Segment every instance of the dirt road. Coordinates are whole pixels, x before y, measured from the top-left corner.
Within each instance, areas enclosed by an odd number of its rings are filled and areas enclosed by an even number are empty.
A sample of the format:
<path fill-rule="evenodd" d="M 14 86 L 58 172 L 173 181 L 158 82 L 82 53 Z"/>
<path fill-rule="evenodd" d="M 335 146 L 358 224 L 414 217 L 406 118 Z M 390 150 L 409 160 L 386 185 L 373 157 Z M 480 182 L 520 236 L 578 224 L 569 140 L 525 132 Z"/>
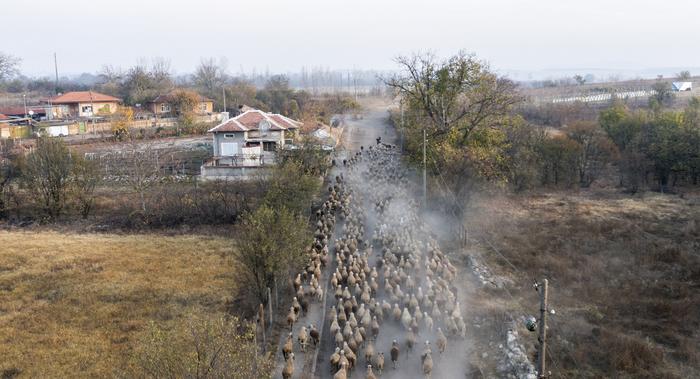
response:
<path fill-rule="evenodd" d="M 382 323 L 379 335 L 373 343 L 377 352 L 384 352 L 386 362 L 381 378 L 424 378 L 421 356 L 425 341 L 429 341 L 433 352 L 434 366 L 431 378 L 447 378 L 464 377 L 467 369 L 468 341 L 461 337 L 451 338 L 448 342 L 448 347 L 444 354 L 439 354 L 436 347 L 436 330 L 431 331 L 419 329 L 416 345 L 410 353 L 405 344 L 407 333 L 403 327 L 389 321 Z M 376 138 L 380 136 L 383 143 L 396 144 L 396 135 L 393 129 L 387 122 L 388 113 L 386 107 L 378 107 L 370 110 L 363 119 L 348 122 L 344 142 L 346 160 L 362 148 L 366 151 L 371 146 L 377 146 Z M 326 291 L 326 310 L 321 312 L 325 318 L 322 330 L 322 338 L 313 372 L 305 372 L 303 377 L 328 378 L 333 377 L 329 358 L 335 349 L 335 342 L 329 331 L 331 320 L 328 310 L 337 303 L 332 291 Z M 366 186 L 365 178 L 357 177 L 355 181 L 348 181 L 351 190 L 358 193 L 358 198 L 366 198 L 375 197 L 391 199 L 394 192 L 414 195 L 414 199 L 404 199 L 394 202 L 402 209 L 406 201 L 415 200 L 415 181 L 411 179 L 407 182 L 397 181 L 386 186 Z M 372 241 L 372 235 L 379 229 L 378 220 L 382 219 L 371 202 L 364 202 L 365 241 Z M 362 347 L 356 368 L 348 377 L 355 378 L 365 378 L 367 363 L 362 355 Z M 393 339 L 399 343 L 401 352 L 397 369 L 393 369 L 390 359 L 390 352 Z M 372 253 L 369 257 L 369 266 L 376 267 L 382 255 L 381 246 L 373 246 Z M 376 295 L 378 301 L 388 300 L 390 296 L 384 289 L 380 289 Z M 390 163 L 396 165 L 401 170 L 405 170 L 398 161 L 398 154 L 392 154 Z M 418 225 L 412 225 L 418 228 L 427 228 L 420 215 L 415 215 Z M 338 173 L 343 172 L 345 176 L 353 175 L 340 165 Z M 335 229 L 337 238 L 344 224 L 338 224 Z M 418 277 L 417 282 L 426 285 L 425 278 Z M 411 219 L 410 211 L 405 209 L 405 217 Z M 399 217 L 404 217 L 403 211 L 399 211 Z M 398 186 L 406 186 L 400 192 Z M 318 320 L 318 315 L 313 315 L 314 320 Z M 330 273 L 335 266 L 331 265 Z"/>

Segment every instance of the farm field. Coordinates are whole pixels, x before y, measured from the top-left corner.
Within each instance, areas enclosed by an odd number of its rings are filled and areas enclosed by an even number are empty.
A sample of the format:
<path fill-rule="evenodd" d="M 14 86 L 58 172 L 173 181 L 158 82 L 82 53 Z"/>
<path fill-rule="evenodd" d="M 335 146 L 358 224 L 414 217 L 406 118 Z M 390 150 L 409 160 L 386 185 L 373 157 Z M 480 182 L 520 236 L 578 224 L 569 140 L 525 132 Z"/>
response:
<path fill-rule="evenodd" d="M 128 371 L 134 348 L 151 321 L 164 329 L 181 326 L 188 314 L 196 312 L 222 316 L 235 291 L 231 258 L 232 242 L 227 238 L 201 235 L 171 236 L 156 235 L 67 234 L 50 231 L 28 232 L 0 230 L 0 367 L 1 377 L 114 377 Z"/>
<path fill-rule="evenodd" d="M 680 378 L 697 377 L 700 358 L 697 329 L 700 325 L 698 285 L 700 281 L 700 202 L 696 195 L 679 196 L 650 193 L 634 196 L 610 192 L 583 191 L 579 193 L 546 193 L 517 197 L 479 199 L 470 213 L 470 230 L 478 243 L 470 253 L 476 253 L 498 277 L 504 278 L 508 292 L 499 290 L 501 301 L 480 301 L 473 311 L 476 317 L 495 320 L 506 311 L 518 316 L 536 315 L 538 311 L 537 294 L 531 289 L 534 278 L 548 277 L 550 285 L 550 306 L 557 313 L 549 318 L 550 366 L 564 377 L 650 377 Z M 536 335 L 520 327 L 519 333 L 532 361 L 535 356 Z M 493 290 L 486 288 L 477 291 L 477 298 L 493 298 Z M 484 344 L 498 337 L 487 333 L 482 340 Z M 497 321 L 490 330 L 499 330 Z"/>

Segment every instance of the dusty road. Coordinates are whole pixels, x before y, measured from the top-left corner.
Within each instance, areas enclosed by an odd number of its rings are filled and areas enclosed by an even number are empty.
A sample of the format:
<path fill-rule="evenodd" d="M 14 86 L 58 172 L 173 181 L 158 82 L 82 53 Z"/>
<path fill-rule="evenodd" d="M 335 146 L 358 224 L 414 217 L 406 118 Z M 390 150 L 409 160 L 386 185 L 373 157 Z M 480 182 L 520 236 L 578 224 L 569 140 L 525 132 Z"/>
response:
<path fill-rule="evenodd" d="M 393 129 L 387 122 L 387 107 L 372 107 L 362 119 L 348 121 L 343 138 L 343 145 L 337 152 L 338 167 L 332 172 L 332 177 L 342 174 L 345 178 L 346 191 L 352 192 L 364 229 L 368 266 L 376 268 L 380 273 L 377 281 L 384 284 L 386 274 L 378 266 L 386 255 L 387 246 L 373 236 L 412 233 L 409 239 L 416 239 L 413 246 L 422 246 L 422 251 L 417 253 L 415 268 L 406 268 L 406 272 L 417 284 L 411 289 L 405 289 L 406 293 L 415 294 L 417 287 L 422 286 L 425 291 L 441 280 L 433 272 L 426 274 L 429 258 L 427 236 L 433 236 L 417 204 L 416 189 L 420 188 L 412 174 L 402 165 L 397 149 L 376 149 L 378 136 L 384 144 L 397 144 L 396 135 Z M 443 310 L 444 318 L 432 308 L 420 310 L 435 317 L 435 329 L 429 330 L 422 321 L 417 328 L 416 344 L 409 353 L 406 343 L 408 333 L 406 328 L 389 317 L 381 324 L 379 335 L 372 342 L 377 353 L 384 352 L 385 365 L 381 378 L 399 379 L 425 378 L 421 358 L 425 342 L 429 340 L 434 364 L 430 378 L 464 378 L 467 371 L 470 344 L 458 333 L 448 334 L 446 320 L 453 311 Z M 323 273 L 321 282 L 326 296 L 322 301 L 312 301 L 308 314 L 296 323 L 292 331 L 294 339 L 295 367 L 293 378 L 332 378 L 334 371 L 329 361 L 336 348 L 335 338 L 330 332 L 333 311 L 332 307 L 338 304 L 329 278 L 339 265 L 333 246 L 329 246 L 333 260 Z M 313 324 L 321 331 L 321 343 L 315 348 L 311 346 L 303 353 L 296 341 L 301 327 Z M 366 378 L 367 364 L 364 357 L 366 344 L 358 349 L 358 359 L 355 369 L 350 372 L 348 378 Z M 451 283 L 443 286 L 450 288 L 450 304 L 461 309 L 467 304 L 464 293 Z M 379 302 L 397 300 L 391 291 L 383 284 L 372 298 Z M 448 335 L 447 348 L 442 355 L 437 348 L 437 326 L 442 327 Z M 397 341 L 401 351 L 397 369 L 392 368 L 390 353 L 393 339 Z M 339 216 L 332 240 L 346 238 L 346 222 Z M 285 339 L 283 334 L 280 344 L 277 376 L 281 371 L 284 361 L 281 352 Z M 364 148 L 363 162 L 351 163 L 349 158 Z M 370 145 L 377 151 L 376 161 L 372 161 L 367 153 Z M 378 174 L 392 176 L 399 172 L 396 180 L 377 179 Z M 385 209 L 379 209 L 375 206 L 378 199 L 384 201 Z M 349 160 L 347 167 L 342 164 L 343 159 Z M 431 224 L 435 224 L 435 216 L 431 214 Z M 375 375 L 380 378 L 375 366 Z"/>

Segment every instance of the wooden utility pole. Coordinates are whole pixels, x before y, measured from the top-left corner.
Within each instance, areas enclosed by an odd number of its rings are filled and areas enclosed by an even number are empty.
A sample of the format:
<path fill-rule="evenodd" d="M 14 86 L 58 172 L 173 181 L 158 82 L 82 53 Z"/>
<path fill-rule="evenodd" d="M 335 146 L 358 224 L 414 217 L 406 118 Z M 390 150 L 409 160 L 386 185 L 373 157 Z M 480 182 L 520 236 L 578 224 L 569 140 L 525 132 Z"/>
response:
<path fill-rule="evenodd" d="M 540 310 L 539 331 L 539 335 L 538 339 L 539 343 L 538 362 L 538 378 L 546 378 L 546 332 L 547 324 L 546 320 L 547 314 L 548 290 L 548 280 L 544 278 L 542 282 L 538 287 L 540 295 Z"/>
<path fill-rule="evenodd" d="M 225 112 L 227 111 L 226 104 L 226 96 L 225 87 L 222 88 L 223 98 L 223 112 Z"/>
<path fill-rule="evenodd" d="M 267 287 L 268 300 L 269 324 L 271 326 L 273 322 L 272 317 L 273 317 L 272 308 L 272 302 L 271 291 L 270 287 Z"/>
<path fill-rule="evenodd" d="M 426 131 L 424 127 L 423 132 L 423 190 L 424 206 L 427 206 L 427 188 L 426 159 Z"/>
<path fill-rule="evenodd" d="M 263 344 L 266 344 L 265 322 L 264 307 L 262 303 L 260 303 L 259 308 L 259 313 L 260 325 L 262 333 L 263 340 Z M 256 353 L 257 351 L 257 344 L 256 346 Z"/>

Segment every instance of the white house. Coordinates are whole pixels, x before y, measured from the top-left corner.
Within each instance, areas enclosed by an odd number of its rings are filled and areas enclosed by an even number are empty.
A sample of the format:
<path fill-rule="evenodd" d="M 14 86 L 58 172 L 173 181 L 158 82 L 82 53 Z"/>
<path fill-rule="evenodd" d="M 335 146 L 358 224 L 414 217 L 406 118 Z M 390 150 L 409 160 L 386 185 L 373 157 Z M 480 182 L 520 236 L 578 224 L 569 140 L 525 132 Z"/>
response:
<path fill-rule="evenodd" d="M 226 120 L 208 131 L 213 137 L 213 157 L 203 165 L 201 173 L 203 178 L 225 178 L 246 176 L 252 170 L 273 164 L 275 160 L 276 151 L 292 141 L 297 131 L 303 124 L 300 122 L 278 114 L 270 113 L 255 109 L 250 109 L 233 118 Z"/>
<path fill-rule="evenodd" d="M 673 82 L 672 85 L 672 90 L 675 92 L 688 91 L 692 91 L 692 82 Z"/>

